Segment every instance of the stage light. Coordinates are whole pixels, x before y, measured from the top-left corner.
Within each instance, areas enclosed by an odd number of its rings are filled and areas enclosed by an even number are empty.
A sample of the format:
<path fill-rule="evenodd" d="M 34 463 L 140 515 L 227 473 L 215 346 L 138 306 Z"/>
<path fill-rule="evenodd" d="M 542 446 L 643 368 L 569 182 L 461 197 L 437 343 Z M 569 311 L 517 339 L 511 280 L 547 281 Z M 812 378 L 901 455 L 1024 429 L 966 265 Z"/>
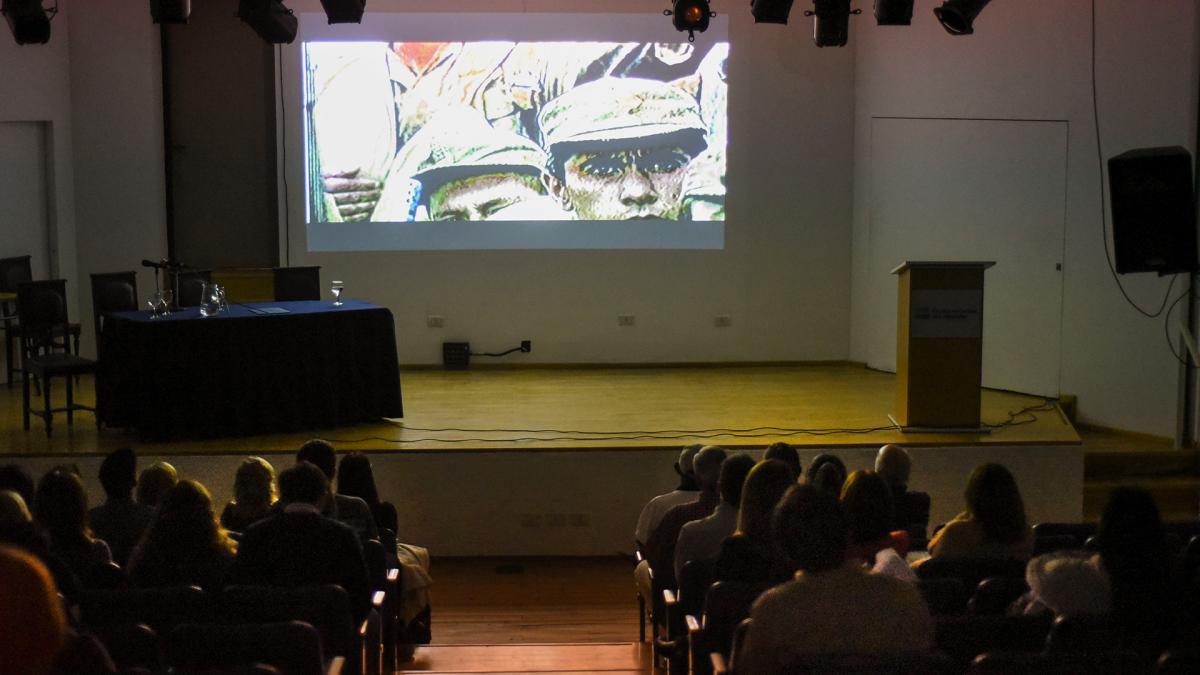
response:
<path fill-rule="evenodd" d="M 50 37 L 50 16 L 57 12 L 57 6 L 49 11 L 43 8 L 41 0 L 3 0 L 0 8 L 18 45 L 47 43 Z"/>
<path fill-rule="evenodd" d="M 366 0 L 321 0 L 329 24 L 350 23 L 360 23 L 365 9 Z"/>
<path fill-rule="evenodd" d="M 281 0 L 240 0 L 238 13 L 238 17 L 252 28 L 263 39 L 271 44 L 292 43 L 297 36 L 298 21 L 292 10 L 286 7 Z"/>
<path fill-rule="evenodd" d="M 934 9 L 935 16 L 950 35 L 965 35 L 973 33 L 973 21 L 991 0 L 945 0 L 942 6 Z"/>
<path fill-rule="evenodd" d="M 751 13 L 756 23 L 770 23 L 787 24 L 789 14 L 794 0 L 751 0 Z"/>
<path fill-rule="evenodd" d="M 151 17 L 154 23 L 163 24 L 186 24 L 190 14 L 190 0 L 150 0 Z"/>
<path fill-rule="evenodd" d="M 806 11 L 805 16 L 814 16 L 814 42 L 818 47 L 837 46 L 845 46 L 848 41 L 849 18 L 851 14 L 862 14 L 860 9 L 850 10 L 850 0 L 814 0 L 814 10 Z"/>
<path fill-rule="evenodd" d="M 874 15 L 879 26 L 911 25 L 913 10 L 914 0 L 875 0 Z"/>
<path fill-rule="evenodd" d="M 687 31 L 689 42 L 694 41 L 694 32 L 705 32 L 709 26 L 710 18 L 716 14 L 711 11 L 708 0 L 675 0 L 672 10 L 664 10 L 664 15 L 672 16 L 673 25 L 678 31 Z"/>

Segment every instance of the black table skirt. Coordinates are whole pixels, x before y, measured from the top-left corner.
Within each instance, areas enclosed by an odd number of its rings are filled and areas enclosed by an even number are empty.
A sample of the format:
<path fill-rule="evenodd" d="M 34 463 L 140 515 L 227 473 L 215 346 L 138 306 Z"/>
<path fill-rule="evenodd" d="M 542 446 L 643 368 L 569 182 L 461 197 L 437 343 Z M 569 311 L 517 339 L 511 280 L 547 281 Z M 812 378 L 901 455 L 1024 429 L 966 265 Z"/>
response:
<path fill-rule="evenodd" d="M 118 313 L 105 318 L 96 386 L 98 416 L 105 425 L 135 429 L 146 439 L 162 440 L 174 437 L 208 438 L 334 427 L 403 415 L 393 316 L 388 309 L 351 300 L 336 309 L 328 302 L 280 302 L 248 306 L 236 305 L 216 317 L 202 318 L 194 308 L 163 319 L 149 320 L 144 312 Z M 287 314 L 261 314 L 263 306 L 289 309 Z"/>

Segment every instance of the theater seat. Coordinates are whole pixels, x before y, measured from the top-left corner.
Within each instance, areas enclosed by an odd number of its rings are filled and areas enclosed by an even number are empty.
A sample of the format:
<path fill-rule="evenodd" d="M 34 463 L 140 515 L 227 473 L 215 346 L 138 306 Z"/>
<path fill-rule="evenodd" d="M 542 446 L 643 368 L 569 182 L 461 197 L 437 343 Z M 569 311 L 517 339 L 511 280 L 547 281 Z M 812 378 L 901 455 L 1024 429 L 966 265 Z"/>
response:
<path fill-rule="evenodd" d="M 968 675 L 1059 675 L 1071 673 L 1094 675 L 1130 675 L 1144 673 L 1145 667 L 1136 653 L 1124 651 L 1105 651 L 1101 652 L 1081 652 L 1053 654 L 1013 652 L 991 652 L 978 656 L 967 671 Z"/>
<path fill-rule="evenodd" d="M 173 669 L 201 669 L 241 667 L 257 664 L 269 665 L 288 675 L 323 675 L 328 670 L 323 658 L 320 637 L 316 629 L 303 621 L 254 624 L 184 624 L 174 629 L 167 638 L 168 661 Z"/>

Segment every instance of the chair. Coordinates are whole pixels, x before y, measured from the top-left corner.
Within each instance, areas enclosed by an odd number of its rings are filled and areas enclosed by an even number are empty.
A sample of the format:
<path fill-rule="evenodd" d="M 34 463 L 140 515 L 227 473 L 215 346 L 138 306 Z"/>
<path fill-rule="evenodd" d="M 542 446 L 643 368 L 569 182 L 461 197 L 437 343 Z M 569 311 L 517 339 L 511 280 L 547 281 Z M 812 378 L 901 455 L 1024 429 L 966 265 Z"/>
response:
<path fill-rule="evenodd" d="M 961 614 L 966 611 L 970 596 L 964 583 L 959 578 L 936 578 L 932 579 L 918 579 L 917 586 L 929 608 L 931 614 L 935 616 L 944 615 Z"/>
<path fill-rule="evenodd" d="M 1117 651 L 1083 652 L 1062 654 L 1016 653 L 997 651 L 982 654 L 975 658 L 967 671 L 968 675 L 1060 675 L 1066 673 L 1086 673 L 1090 675 L 1120 675 L 1145 673 L 1145 668 L 1139 656 L 1135 652 Z"/>
<path fill-rule="evenodd" d="M 952 659 L 945 655 L 937 652 L 928 653 L 913 652 L 902 654 L 884 655 L 848 654 L 814 655 L 803 657 L 787 665 L 787 672 L 803 673 L 807 675 L 932 675 L 957 673 Z"/>
<path fill-rule="evenodd" d="M 78 375 L 95 371 L 96 362 L 73 354 L 55 352 L 60 348 L 66 350 L 66 341 L 56 342 L 56 335 L 69 335 L 69 326 L 65 280 L 55 280 L 21 283 L 17 289 L 17 300 L 20 329 L 22 365 L 23 421 L 24 429 L 29 430 L 31 413 L 43 418 L 47 435 L 51 433 L 54 412 L 66 412 L 69 427 L 72 423 L 75 410 L 86 410 L 94 413 L 94 408 L 76 404 L 73 395 L 74 378 Z M 53 409 L 51 379 L 57 376 L 66 377 L 66 407 Z M 30 377 L 36 377 L 42 386 L 43 411 L 30 411 Z"/>
<path fill-rule="evenodd" d="M 31 255 L 0 259 L 0 293 L 16 293 L 19 285 L 33 280 L 32 275 Z M 17 360 L 14 348 L 20 338 L 21 330 L 17 316 L 6 303 L 0 306 L 0 320 L 5 331 L 5 362 L 7 374 L 7 383 L 11 387 L 14 381 L 14 376 L 18 369 L 15 364 Z M 54 337 L 62 340 L 65 346 L 68 334 L 73 347 L 72 353 L 79 355 L 79 341 L 82 327 L 77 323 L 69 323 L 65 332 L 57 333 Z"/>
<path fill-rule="evenodd" d="M 990 651 L 1042 652 L 1052 621 L 1046 616 L 959 615 L 935 617 L 935 636 L 936 648 L 950 656 L 964 668 L 978 655 Z"/>
<path fill-rule="evenodd" d="M 1035 537 L 1052 536 L 1070 536 L 1076 540 L 1075 547 L 1081 547 L 1085 541 L 1096 533 L 1097 527 L 1096 523 L 1076 523 L 1044 522 L 1036 524 L 1032 527 Z"/>
<path fill-rule="evenodd" d="M 175 304 L 179 308 L 199 306 L 204 285 L 212 283 L 211 278 L 211 270 L 187 270 L 171 274 L 171 283 Z"/>
<path fill-rule="evenodd" d="M 220 612 L 228 620 L 235 623 L 262 623 L 300 621 L 310 624 L 320 635 L 324 655 L 346 657 L 347 673 L 362 673 L 362 645 L 360 632 L 354 624 L 349 598 L 344 588 L 332 585 L 297 587 L 229 586 L 223 591 L 219 599 Z"/>
<path fill-rule="evenodd" d="M 1195 648 L 1188 649 L 1175 649 L 1164 652 L 1157 661 L 1156 673 L 1160 675 L 1193 675 L 1200 671 L 1200 652 Z"/>
<path fill-rule="evenodd" d="M 1113 627 L 1106 618 L 1060 616 L 1054 620 L 1046 640 L 1046 652 L 1093 652 L 1109 650 L 1122 643 L 1122 637 L 1120 631 Z"/>
<path fill-rule="evenodd" d="M 1024 578 L 1027 562 L 1023 560 L 987 558 L 958 558 L 934 557 L 925 560 L 915 568 L 918 578 L 925 579 L 956 578 L 961 580 L 966 589 L 974 589 L 985 579 L 991 577 L 1009 577 Z"/>
<path fill-rule="evenodd" d="M 211 622 L 215 616 L 212 597 L 197 586 L 142 589 L 108 590 L 86 590 L 80 594 L 81 623 L 94 629 L 105 626 L 118 626 L 136 624 L 145 624 L 161 635 L 165 635 L 174 627 L 183 623 Z"/>
<path fill-rule="evenodd" d="M 689 642 L 693 672 L 703 675 L 711 670 L 710 654 L 717 653 L 723 658 L 728 658 L 736 628 L 741 621 L 749 617 L 751 606 L 763 592 L 772 586 L 771 582 L 750 583 L 742 582 L 718 581 L 710 586 L 705 596 L 702 619 L 702 628 L 698 631 L 690 631 Z"/>
<path fill-rule="evenodd" d="M 680 570 L 678 595 L 668 590 L 664 591 L 664 605 L 666 613 L 666 634 L 658 639 L 655 644 L 661 655 L 668 659 L 670 673 L 687 673 L 689 653 L 688 644 L 688 632 L 685 616 L 699 614 L 702 608 L 708 589 L 712 585 L 713 573 L 713 562 L 692 560 L 685 563 Z"/>
<path fill-rule="evenodd" d="M 105 648 L 116 665 L 121 670 L 142 669 L 150 673 L 159 673 L 165 671 L 166 663 L 159 642 L 159 637 L 155 631 L 145 624 L 118 625 L 104 626 L 94 629 L 93 634 Z"/>
<path fill-rule="evenodd" d="M 1065 535 L 1043 535 L 1035 536 L 1033 551 L 1035 556 L 1062 550 L 1082 549 L 1082 544 L 1075 536 Z"/>
<path fill-rule="evenodd" d="M 281 267 L 274 268 L 274 293 L 276 301 L 294 301 L 321 300 L 320 275 L 320 266 L 305 266 L 303 267 Z"/>
<path fill-rule="evenodd" d="M 91 274 L 92 303 L 95 335 L 99 344 L 103 329 L 103 321 L 106 314 L 112 312 L 137 310 L 139 306 L 138 301 L 136 271 L 101 273 Z"/>
<path fill-rule="evenodd" d="M 168 661 L 173 669 L 205 669 L 237 667 L 260 663 L 274 667 L 287 675 L 323 675 L 326 671 L 319 633 L 311 625 L 300 621 L 247 624 L 184 624 L 177 627 L 170 633 L 167 642 Z"/>
<path fill-rule="evenodd" d="M 980 582 L 968 603 L 968 611 L 973 614 L 1004 614 L 1009 606 L 1029 590 L 1028 586 L 1023 579 L 1008 577 L 990 577 Z"/>

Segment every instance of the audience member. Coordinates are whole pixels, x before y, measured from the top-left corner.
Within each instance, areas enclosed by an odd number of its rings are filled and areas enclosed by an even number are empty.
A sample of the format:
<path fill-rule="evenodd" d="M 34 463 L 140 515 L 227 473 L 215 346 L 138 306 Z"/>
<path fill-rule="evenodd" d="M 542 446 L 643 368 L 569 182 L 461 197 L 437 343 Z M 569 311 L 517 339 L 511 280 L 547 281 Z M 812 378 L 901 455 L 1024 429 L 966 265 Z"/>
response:
<path fill-rule="evenodd" d="M 651 532 L 646 543 L 646 559 L 661 588 L 675 588 L 674 551 L 680 530 L 686 523 L 710 516 L 720 500 L 718 486 L 721 466 L 726 456 L 726 450 L 717 446 L 705 446 L 697 454 L 694 460 L 694 470 L 699 489 L 698 500 L 672 507 Z"/>
<path fill-rule="evenodd" d="M 134 586 L 149 587 L 195 585 L 210 591 L 216 591 L 223 587 L 236 547 L 215 516 L 210 494 L 200 482 L 183 479 L 163 495 L 145 535 L 133 553 L 129 563 L 128 575 Z"/>
<path fill-rule="evenodd" d="M 222 511 L 220 519 L 221 526 L 231 531 L 239 533 L 269 515 L 271 508 L 278 498 L 274 470 L 271 464 L 261 457 L 248 457 L 242 461 L 236 472 L 233 490 L 234 498 L 228 502 Z"/>
<path fill-rule="evenodd" d="M 280 473 L 279 480 L 281 509 L 277 513 L 250 526 L 243 534 L 233 566 L 232 581 L 239 584 L 291 587 L 337 584 L 346 589 L 357 622 L 363 620 L 370 609 L 370 592 L 367 572 L 359 539 L 349 526 L 322 515 L 321 508 L 330 498 L 330 489 L 324 472 L 308 462 L 303 461 Z"/>
<path fill-rule="evenodd" d="M 31 504 L 34 498 L 35 486 L 33 478 L 20 466 L 13 463 L 0 467 L 0 490 L 11 490 L 20 495 L 26 504 Z"/>
<path fill-rule="evenodd" d="M 1180 629 L 1180 600 L 1172 590 L 1171 568 L 1172 562 L 1167 545 L 1164 525 L 1153 497 L 1143 489 L 1127 487 L 1114 490 L 1105 507 L 1097 532 L 1097 540 L 1101 563 L 1109 578 L 1111 590 L 1111 614 L 1113 625 L 1123 632 L 1129 647 L 1148 657 L 1155 656 L 1172 644 Z"/>
<path fill-rule="evenodd" d="M 966 510 L 945 525 L 928 544 L 931 557 L 995 558 L 1027 560 L 1032 556 L 1034 534 L 1027 522 L 1022 499 L 1014 477 L 1006 468 L 998 464 L 987 463 L 979 466 L 970 475 L 965 493 Z"/>
<path fill-rule="evenodd" d="M 810 466 L 810 479 L 813 485 L 827 492 L 835 498 L 839 496 L 847 477 L 846 468 L 840 459 L 831 455 L 819 455 Z"/>
<path fill-rule="evenodd" d="M 139 476 L 136 488 L 136 496 L 137 502 L 152 508 L 158 504 L 163 494 L 178 482 L 178 474 L 174 466 L 167 462 L 159 461 L 142 471 Z"/>
<path fill-rule="evenodd" d="M 1014 603 L 1009 612 L 1029 615 L 1050 613 L 1055 616 L 1088 617 L 1104 617 L 1109 614 L 1111 589 L 1108 575 L 1104 570 L 1098 554 L 1074 550 L 1063 550 L 1040 555 L 1030 560 L 1026 568 L 1026 582 L 1031 589 Z"/>
<path fill-rule="evenodd" d="M 908 532 L 890 530 L 894 520 L 891 490 L 879 475 L 871 471 L 859 470 L 849 476 L 841 492 L 840 503 L 848 524 L 849 538 L 848 557 L 871 566 L 875 565 L 877 553 L 885 549 L 892 549 L 900 558 L 908 554 Z"/>
<path fill-rule="evenodd" d="M 722 463 L 718 481 L 720 501 L 710 516 L 684 524 L 677 539 L 674 555 L 674 571 L 676 579 L 680 578 L 683 565 L 688 562 L 714 563 L 720 552 L 723 541 L 735 532 L 744 483 L 755 462 L 749 455 L 739 454 L 728 458 Z"/>
<path fill-rule="evenodd" d="M 130 448 L 122 448 L 109 453 L 102 461 L 99 472 L 99 479 L 106 494 L 106 502 L 91 509 L 88 514 L 89 524 L 97 536 L 109 545 L 114 561 L 120 565 L 125 566 L 133 549 L 138 543 L 154 512 L 154 508 L 133 501 L 133 491 L 136 485 L 136 456 Z"/>
<path fill-rule="evenodd" d="M 786 465 L 792 473 L 793 477 L 793 482 L 798 482 L 803 474 L 800 457 L 798 452 L 793 445 L 783 442 L 776 442 L 767 447 L 763 456 L 763 460 L 775 460 L 780 461 Z"/>
<path fill-rule="evenodd" d="M 52 552 L 49 538 L 41 528 L 34 522 L 25 501 L 17 492 L 9 490 L 0 490 L 0 544 L 23 550 L 40 560 L 51 572 L 60 591 L 69 602 L 74 602 L 78 597 L 80 586 L 79 580 L 68 566 Z"/>
<path fill-rule="evenodd" d="M 380 500 L 372 466 L 368 456 L 362 453 L 352 453 L 340 459 L 337 477 L 337 493 L 341 495 L 360 498 L 368 505 L 377 527 L 389 528 L 393 533 L 398 533 L 398 516 L 396 508 L 392 503 Z"/>
<path fill-rule="evenodd" d="M 44 475 L 37 486 L 34 505 L 34 517 L 49 535 L 52 552 L 65 562 L 77 577 L 86 583 L 99 566 L 112 560 L 110 549 L 104 541 L 93 537 L 87 522 L 87 496 L 82 482 L 77 474 L 63 469 L 54 469 Z"/>
<path fill-rule="evenodd" d="M 696 483 L 694 471 L 694 458 L 703 446 L 697 444 L 687 446 L 683 449 L 674 465 L 674 469 L 680 479 L 676 488 L 672 491 L 655 497 L 648 502 L 639 515 L 635 530 L 635 542 L 640 548 L 644 548 L 650 534 L 657 526 L 666 512 L 675 506 L 694 501 L 698 498 L 698 487 Z"/>
<path fill-rule="evenodd" d="M 296 458 L 297 462 L 309 462 L 321 470 L 326 476 L 331 497 L 323 503 L 323 514 L 348 525 L 353 529 L 362 541 L 370 539 L 378 539 L 377 527 L 369 506 L 359 497 L 336 494 L 333 489 L 336 472 L 336 454 L 332 445 L 323 439 L 312 439 L 304 444 L 298 452 Z"/>
<path fill-rule="evenodd" d="M 775 507 L 788 488 L 796 482 L 791 469 L 783 462 L 776 460 L 763 460 L 754 466 L 747 476 L 742 492 L 736 532 L 723 542 L 715 567 L 715 580 L 757 583 L 780 583 L 793 577 L 794 568 L 771 532 L 771 520 Z"/>
<path fill-rule="evenodd" d="M 44 675 L 51 673 L 60 653 L 68 641 L 67 622 L 62 603 L 57 596 L 57 589 L 46 567 L 29 553 L 13 548 L 0 545 L 0 672 L 29 675 Z"/>
<path fill-rule="evenodd" d="M 893 530 L 907 530 L 912 541 L 923 541 L 927 539 L 927 532 L 930 509 L 930 497 L 927 493 L 909 491 L 908 486 L 911 470 L 911 458 L 905 449 L 897 445 L 889 444 L 881 447 L 875 461 L 875 471 L 888 485 L 892 493 L 894 511 Z"/>
<path fill-rule="evenodd" d="M 848 526 L 834 495 L 810 485 L 792 486 L 777 507 L 774 518 L 775 535 L 801 571 L 794 580 L 767 591 L 755 602 L 751 614 L 753 621 L 738 671 L 746 673 L 789 673 L 802 658 L 814 655 L 897 655 L 928 652 L 933 647 L 933 622 L 926 604 L 914 586 L 887 576 L 870 574 L 860 566 L 845 560 Z"/>

